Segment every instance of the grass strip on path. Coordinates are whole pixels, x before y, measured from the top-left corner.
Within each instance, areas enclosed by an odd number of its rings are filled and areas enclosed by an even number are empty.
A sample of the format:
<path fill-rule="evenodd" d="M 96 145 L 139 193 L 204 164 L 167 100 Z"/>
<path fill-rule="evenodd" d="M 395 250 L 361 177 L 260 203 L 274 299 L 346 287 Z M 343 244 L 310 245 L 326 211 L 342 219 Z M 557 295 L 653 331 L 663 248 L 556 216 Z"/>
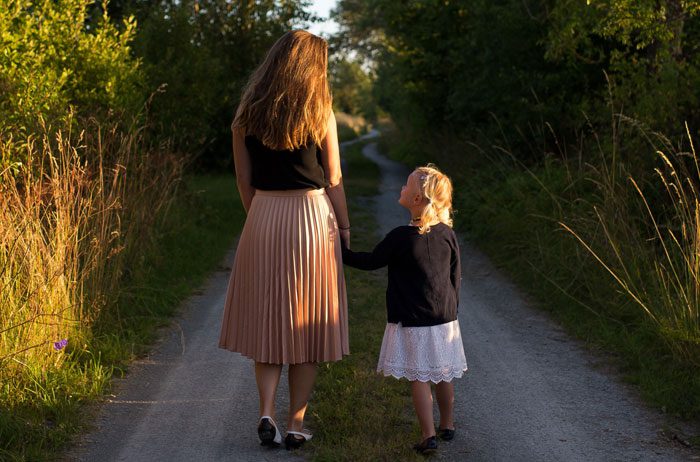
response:
<path fill-rule="evenodd" d="M 345 271 L 349 306 L 350 355 L 341 361 L 320 365 L 318 378 L 309 410 L 309 422 L 314 431 L 314 439 L 309 447 L 311 459 L 317 461 L 397 461 L 424 460 L 410 448 L 421 437 L 412 410 L 408 382 L 384 377 L 376 373 L 376 366 L 386 321 L 385 295 L 386 271 L 367 272 L 345 267 Z M 370 251 L 383 236 L 378 236 L 372 200 L 377 193 L 380 172 L 377 166 L 361 154 L 362 144 L 355 144 L 343 150 L 345 189 L 348 199 L 352 231 L 351 241 L 353 249 Z"/>

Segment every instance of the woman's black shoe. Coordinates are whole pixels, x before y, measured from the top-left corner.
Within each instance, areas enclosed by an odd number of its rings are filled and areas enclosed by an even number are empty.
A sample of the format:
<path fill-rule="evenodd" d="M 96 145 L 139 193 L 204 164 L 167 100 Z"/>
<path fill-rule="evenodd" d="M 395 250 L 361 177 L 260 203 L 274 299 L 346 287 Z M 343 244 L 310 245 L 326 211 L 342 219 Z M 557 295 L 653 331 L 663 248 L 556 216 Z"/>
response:
<path fill-rule="evenodd" d="M 413 447 L 418 453 L 427 455 L 432 453 L 437 450 L 437 440 L 435 436 L 432 436 L 427 438 L 420 443 L 414 445 Z"/>
<path fill-rule="evenodd" d="M 259 420 L 258 432 L 259 438 L 261 442 L 261 445 L 266 446 L 274 447 L 279 446 L 282 440 L 281 435 L 278 430 L 273 419 L 268 416 L 264 416 Z"/>
<path fill-rule="evenodd" d="M 454 429 L 442 428 L 438 428 L 438 429 L 437 433 L 439 438 L 444 441 L 449 441 L 453 440 L 455 435 L 455 431 Z"/>
<path fill-rule="evenodd" d="M 288 431 L 285 440 L 285 446 L 287 450 L 297 449 L 301 447 L 304 443 L 312 438 L 312 436 L 310 433 L 302 432 Z"/>

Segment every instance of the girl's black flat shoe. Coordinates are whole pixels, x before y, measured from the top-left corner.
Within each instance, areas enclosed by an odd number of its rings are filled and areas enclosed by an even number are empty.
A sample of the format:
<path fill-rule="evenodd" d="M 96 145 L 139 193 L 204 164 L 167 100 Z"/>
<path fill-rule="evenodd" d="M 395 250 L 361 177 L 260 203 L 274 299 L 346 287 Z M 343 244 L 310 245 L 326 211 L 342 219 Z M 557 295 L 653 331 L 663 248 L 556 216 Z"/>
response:
<path fill-rule="evenodd" d="M 455 435 L 455 431 L 454 429 L 442 428 L 438 428 L 437 434 L 440 439 L 444 441 L 450 441 L 454 439 Z"/>
<path fill-rule="evenodd" d="M 420 443 L 414 445 L 413 447 L 417 452 L 421 454 L 428 455 L 434 453 L 437 449 L 437 441 L 436 436 L 432 436 L 427 438 Z"/>
<path fill-rule="evenodd" d="M 304 445 L 305 442 L 312 439 L 312 435 L 310 433 L 304 432 L 288 431 L 285 440 L 285 446 L 287 450 L 297 449 Z"/>
<path fill-rule="evenodd" d="M 267 415 L 260 418 L 258 429 L 258 434 L 262 446 L 275 447 L 280 445 L 282 441 L 281 435 L 273 419 Z"/>

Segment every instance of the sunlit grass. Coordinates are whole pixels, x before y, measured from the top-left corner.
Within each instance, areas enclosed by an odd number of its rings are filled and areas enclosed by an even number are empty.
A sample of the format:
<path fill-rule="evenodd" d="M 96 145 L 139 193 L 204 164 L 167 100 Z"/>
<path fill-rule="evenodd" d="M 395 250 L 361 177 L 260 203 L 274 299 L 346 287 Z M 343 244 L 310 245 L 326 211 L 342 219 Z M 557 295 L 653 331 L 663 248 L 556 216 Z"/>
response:
<path fill-rule="evenodd" d="M 90 125 L 77 139 L 61 133 L 39 140 L 30 137 L 24 144 L 28 162 L 0 173 L 0 348 L 0 413 L 0 449 L 15 457 L 39 460 L 64 443 L 75 430 L 79 404 L 104 392 L 112 372 L 110 365 L 105 365 L 94 344 L 93 327 L 98 320 L 116 308 L 117 295 L 125 281 L 125 274 L 152 241 L 152 231 L 172 200 L 181 176 L 182 163 L 173 157 L 148 151 L 138 133 L 122 134 L 113 129 Z M 3 149 L 10 149 L 10 144 L 2 144 Z"/>
<path fill-rule="evenodd" d="M 0 225 L 0 302 L 3 308 L 0 314 L 0 362 L 4 379 L 33 365 L 45 370 L 60 368 L 66 356 L 81 349 L 90 339 L 90 327 L 110 305 L 110 294 L 116 293 L 130 264 L 150 242 L 149 231 L 171 201 L 180 178 L 181 163 L 165 156 L 157 158 L 146 151 L 137 153 L 138 145 L 137 135 L 98 134 L 101 143 L 89 150 L 84 147 L 85 139 L 67 140 L 59 133 L 54 140 L 26 140 L 29 161 L 16 176 L 5 170 L 0 179 L 0 215 L 4 217 Z M 114 152 L 103 152 L 102 135 L 119 137 L 111 141 Z M 64 339 L 64 345 L 54 345 Z"/>

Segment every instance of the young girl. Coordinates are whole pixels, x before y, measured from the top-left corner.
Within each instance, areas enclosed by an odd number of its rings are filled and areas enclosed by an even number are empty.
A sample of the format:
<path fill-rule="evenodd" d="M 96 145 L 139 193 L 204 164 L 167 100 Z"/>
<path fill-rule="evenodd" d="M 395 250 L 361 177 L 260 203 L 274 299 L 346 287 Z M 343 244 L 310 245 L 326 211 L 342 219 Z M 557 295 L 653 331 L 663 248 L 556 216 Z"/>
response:
<path fill-rule="evenodd" d="M 402 189 L 398 203 L 409 211 L 411 217 L 408 225 L 395 228 L 370 252 L 354 252 L 346 248 L 342 249 L 344 263 L 360 269 L 371 270 L 388 265 L 388 283 L 386 297 L 388 322 L 385 331 L 378 363 L 378 371 L 399 378 L 404 377 L 410 381 L 413 402 L 422 432 L 422 441 L 413 447 L 420 453 L 433 452 L 437 447 L 436 432 L 433 420 L 433 403 L 430 382 L 435 383 L 440 419 L 437 431 L 439 438 L 450 441 L 454 436 L 453 404 L 454 390 L 451 380 L 462 376 L 467 368 L 457 316 L 461 276 L 459 248 L 455 234 L 451 228 L 452 186 L 449 178 L 433 166 L 429 165 L 412 171 Z"/>

